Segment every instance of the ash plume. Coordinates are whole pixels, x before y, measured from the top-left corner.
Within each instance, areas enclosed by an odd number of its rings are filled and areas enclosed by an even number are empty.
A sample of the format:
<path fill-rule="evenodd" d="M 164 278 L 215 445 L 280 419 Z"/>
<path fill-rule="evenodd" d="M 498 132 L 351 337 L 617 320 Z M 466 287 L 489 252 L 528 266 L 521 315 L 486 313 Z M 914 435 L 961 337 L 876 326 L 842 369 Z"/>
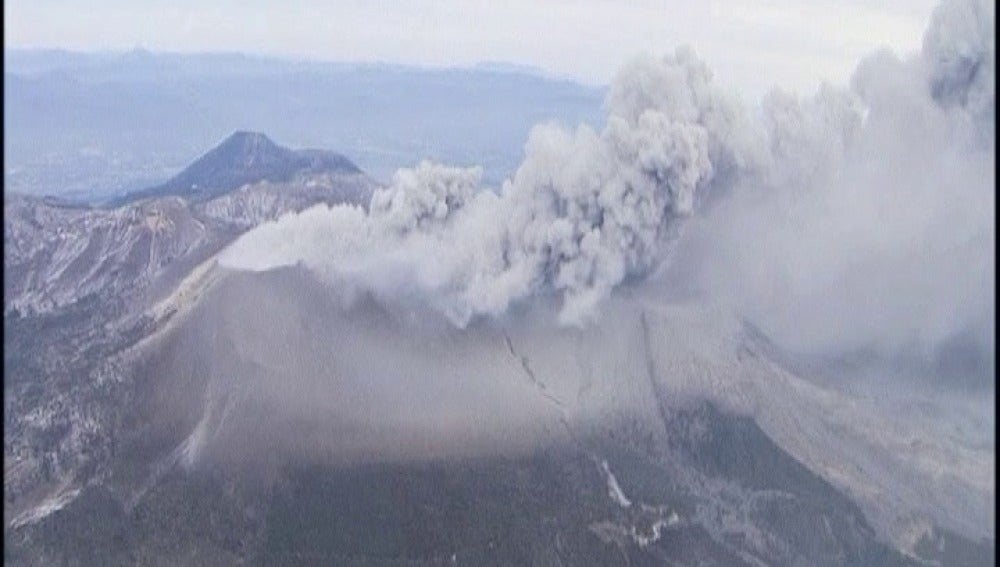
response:
<path fill-rule="evenodd" d="M 955 0 L 942 3 L 934 13 L 921 52 L 902 59 L 889 51 L 877 52 L 859 62 L 849 88 L 824 87 L 811 99 L 775 92 L 764 101 L 762 113 L 771 164 L 759 180 L 744 179 L 728 200 L 691 224 L 672 274 L 714 298 L 725 298 L 782 344 L 803 352 L 843 352 L 873 349 L 890 358 L 902 356 L 931 361 L 957 351 L 974 352 L 983 376 L 992 376 L 995 330 L 995 44 L 992 33 L 996 16 L 991 3 Z"/>
<path fill-rule="evenodd" d="M 671 57 L 638 59 L 620 73 L 609 94 L 607 124 L 601 133 L 583 125 L 571 132 L 550 123 L 533 128 L 525 147 L 525 161 L 497 192 L 480 188 L 480 168 L 454 168 L 423 162 L 417 168 L 398 171 L 390 185 L 375 194 L 367 210 L 343 206 L 314 208 L 257 229 L 238 241 L 222 258 L 231 267 L 259 270 L 300 263 L 341 284 L 361 287 L 386 300 L 415 299 L 440 311 L 461 327 L 477 316 L 500 316 L 512 304 L 535 295 L 555 295 L 563 302 L 559 317 L 563 324 L 580 325 L 595 315 L 597 305 L 627 278 L 645 276 L 657 265 L 681 220 L 693 213 L 700 192 L 706 191 L 719 168 L 744 168 L 753 147 L 737 134 L 746 131 L 742 110 L 712 86 L 708 68 L 687 49 Z"/>
<path fill-rule="evenodd" d="M 903 57 L 881 50 L 860 61 L 849 87 L 824 86 L 811 98 L 775 91 L 753 110 L 713 86 L 711 71 L 687 48 L 660 59 L 642 56 L 623 68 L 610 87 L 605 128 L 568 130 L 554 124 L 538 125 L 529 136 L 522 165 L 499 189 L 482 188 L 479 168 L 453 168 L 426 162 L 398 172 L 391 183 L 373 196 L 369 207 L 319 206 L 250 231 L 221 256 L 224 266 L 257 271 L 300 263 L 343 290 L 369 293 L 385 304 L 429 307 L 462 328 L 477 317 L 496 317 L 536 296 L 551 297 L 560 303 L 559 323 L 580 326 L 595 318 L 603 301 L 626 280 L 690 286 L 714 300 L 728 302 L 788 348 L 819 352 L 863 348 L 928 353 L 963 336 L 992 359 L 995 265 L 995 127 L 995 8 L 981 0 L 945 0 L 934 12 L 920 52 Z"/>

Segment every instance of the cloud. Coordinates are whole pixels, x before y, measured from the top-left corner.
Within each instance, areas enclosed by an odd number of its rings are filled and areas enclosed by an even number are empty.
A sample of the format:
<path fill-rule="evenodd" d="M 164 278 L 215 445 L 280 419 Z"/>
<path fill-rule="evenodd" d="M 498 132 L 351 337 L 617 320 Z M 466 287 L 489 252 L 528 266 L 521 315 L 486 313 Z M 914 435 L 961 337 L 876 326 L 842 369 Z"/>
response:
<path fill-rule="evenodd" d="M 937 8 L 921 52 L 903 60 L 887 50 L 871 54 L 857 66 L 849 90 L 826 86 L 810 99 L 774 92 L 766 99 L 762 112 L 772 163 L 763 178 L 742 180 L 732 197 L 699 220 L 684 243 L 686 263 L 672 267 L 675 278 L 685 278 L 712 297 L 728 299 L 779 341 L 798 350 L 826 352 L 866 349 L 933 358 L 958 339 L 972 344 L 992 362 L 995 318 L 995 151 L 994 108 L 995 44 L 990 34 L 995 18 L 992 6 L 981 2 L 947 1 Z"/>
<path fill-rule="evenodd" d="M 480 171 L 426 163 L 398 172 L 391 184 L 375 194 L 369 208 L 320 206 L 250 231 L 222 255 L 229 267 L 259 270 L 300 263 L 343 288 L 369 292 L 385 303 L 427 306 L 463 327 L 476 317 L 499 316 L 536 296 L 554 297 L 561 305 L 559 321 L 567 325 L 584 325 L 599 314 L 600 305 L 622 282 L 642 280 L 658 269 L 679 242 L 680 251 L 666 271 L 668 283 L 683 280 L 714 300 L 726 301 L 788 347 L 812 352 L 870 348 L 925 354 L 968 335 L 978 347 L 992 353 L 995 268 L 995 129 L 995 50 L 993 5 L 974 0 L 946 0 L 935 12 L 921 52 L 902 59 L 885 49 L 861 60 L 848 88 L 825 85 L 808 99 L 775 90 L 753 114 L 715 86 L 709 68 L 686 47 L 663 59 L 639 58 L 622 68 L 610 87 L 604 131 L 582 126 L 572 132 L 546 123 L 531 131 L 520 168 L 502 187 L 492 190 L 479 186 Z"/>
<path fill-rule="evenodd" d="M 734 134 L 743 126 L 739 107 L 712 88 L 709 70 L 688 50 L 663 59 L 641 58 L 624 69 L 610 91 L 606 129 L 599 133 L 584 125 L 572 132 L 550 124 L 534 127 L 525 148 L 526 157 L 512 178 L 495 193 L 478 187 L 479 169 L 458 169 L 427 163 L 397 173 L 390 185 L 374 194 L 369 209 L 321 206 L 283 219 L 247 234 L 222 256 L 224 265 L 256 270 L 300 263 L 344 285 L 365 287 L 386 301 L 415 300 L 440 311 L 461 327 L 477 316 L 500 316 L 512 304 L 536 295 L 555 295 L 562 301 L 561 322 L 580 326 L 595 315 L 598 303 L 626 278 L 644 276 L 657 265 L 680 219 L 693 213 L 699 192 L 708 188 L 719 168 L 739 167 L 745 160 L 742 139 Z"/>

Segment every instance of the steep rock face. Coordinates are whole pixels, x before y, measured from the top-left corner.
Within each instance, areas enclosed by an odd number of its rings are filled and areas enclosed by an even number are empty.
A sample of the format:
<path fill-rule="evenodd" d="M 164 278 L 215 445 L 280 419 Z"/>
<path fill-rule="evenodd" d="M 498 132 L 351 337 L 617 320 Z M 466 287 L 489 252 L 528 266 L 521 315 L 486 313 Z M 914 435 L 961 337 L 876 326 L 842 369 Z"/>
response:
<path fill-rule="evenodd" d="M 232 237 L 221 223 L 207 223 L 197 217 L 184 200 L 174 197 L 146 201 L 110 210 L 51 205 L 39 200 L 27 198 L 8 199 L 5 205 L 5 267 L 8 276 L 5 281 L 5 308 L 26 312 L 46 312 L 72 303 L 91 294 L 121 298 L 133 290 L 147 286 L 172 263 L 219 246 Z"/>
<path fill-rule="evenodd" d="M 274 219 L 287 212 L 300 211 L 316 204 L 334 205 L 340 203 L 349 203 L 364 207 L 368 205 L 374 183 L 365 176 L 351 173 L 324 173 L 318 174 L 300 175 L 290 181 L 276 183 L 265 181 L 246 185 L 213 199 L 193 204 L 194 210 L 201 215 L 242 229 L 246 229 Z"/>
<path fill-rule="evenodd" d="M 13 195 L 5 200 L 5 311 L 44 313 L 70 304 L 91 294 L 122 300 L 152 289 L 164 290 L 195 266 L 246 230 L 288 212 L 299 211 L 319 203 L 332 204 L 347 202 L 366 207 L 374 184 L 364 174 L 305 174 L 283 183 L 259 181 L 206 201 L 195 202 L 175 196 L 144 199 L 110 209 L 57 204 L 41 199 Z"/>

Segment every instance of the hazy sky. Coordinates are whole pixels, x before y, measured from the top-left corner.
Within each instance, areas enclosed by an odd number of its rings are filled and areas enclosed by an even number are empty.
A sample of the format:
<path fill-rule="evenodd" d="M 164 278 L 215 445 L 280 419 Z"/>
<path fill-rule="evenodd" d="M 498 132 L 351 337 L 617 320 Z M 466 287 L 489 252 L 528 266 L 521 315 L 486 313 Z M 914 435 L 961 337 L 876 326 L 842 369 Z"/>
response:
<path fill-rule="evenodd" d="M 4 2 L 6 47 L 55 47 L 83 50 L 146 48 L 173 51 L 236 51 L 331 60 L 382 61 L 436 65 L 468 65 L 483 61 L 503 61 L 529 65 L 591 83 L 607 83 L 623 61 L 640 52 L 663 53 L 683 43 L 692 45 L 717 73 L 717 80 L 753 96 L 772 84 L 800 91 L 812 91 L 822 78 L 844 84 L 859 57 L 882 44 L 903 52 L 917 49 L 935 0 L 638 0 L 625 3 L 609 0 L 504 0 L 416 0 L 412 1 L 366 0 L 317 1 L 204 0 L 89 0 L 11 0 Z"/>

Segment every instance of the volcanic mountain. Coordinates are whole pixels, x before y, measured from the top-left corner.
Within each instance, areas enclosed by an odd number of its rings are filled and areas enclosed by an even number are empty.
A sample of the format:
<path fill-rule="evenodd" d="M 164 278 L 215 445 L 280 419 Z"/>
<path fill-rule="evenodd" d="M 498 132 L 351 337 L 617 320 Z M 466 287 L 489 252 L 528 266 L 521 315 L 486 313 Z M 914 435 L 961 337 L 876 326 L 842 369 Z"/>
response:
<path fill-rule="evenodd" d="M 541 125 L 529 136 L 520 168 L 496 193 L 478 183 L 483 169 L 422 162 L 376 192 L 367 177 L 330 155 L 282 149 L 259 134 L 237 133 L 176 178 L 111 209 L 76 209 L 51 202 L 7 199 L 5 307 L 4 562 L 13 565 L 789 565 L 992 565 L 995 561 L 995 387 L 974 396 L 885 374 L 878 367 L 842 371 L 814 351 L 793 349 L 731 294 L 671 280 L 669 274 L 699 267 L 677 249 L 690 244 L 698 261 L 739 255 L 770 262 L 750 248 L 698 247 L 698 228 L 778 255 L 781 261 L 717 272 L 727 285 L 762 278 L 761 293 L 792 301 L 798 276 L 824 280 L 793 315 L 854 337 L 879 320 L 829 317 L 820 307 L 874 310 L 895 327 L 908 324 L 897 309 L 879 309 L 880 292 L 945 302 L 931 323 L 951 314 L 948 294 L 912 288 L 902 279 L 947 265 L 947 274 L 969 274 L 971 284 L 946 288 L 979 295 L 980 254 L 994 249 L 981 203 L 990 203 L 981 168 L 996 161 L 993 131 L 969 128 L 993 111 L 994 14 L 971 2 L 939 10 L 920 59 L 866 58 L 852 82 L 868 113 L 826 88 L 812 102 L 770 97 L 758 122 L 711 82 L 711 71 L 688 49 L 626 66 L 610 90 L 604 130 Z M 758 235 L 787 212 L 793 225 L 830 224 L 825 232 Z M 734 190 L 716 206 L 734 217 L 700 215 L 703 195 Z M 940 80 L 967 87 L 959 101 L 937 100 Z M 941 242 L 948 263 L 908 262 L 933 251 L 924 242 Z M 912 200 L 913 220 L 872 215 Z M 968 219 L 975 230 L 957 235 L 976 246 L 939 239 Z M 973 50 L 985 71 L 968 77 L 964 54 Z M 828 244 L 855 230 L 864 234 L 844 248 Z M 751 210 L 771 193 L 780 194 L 774 208 Z M 844 290 L 860 297 L 844 304 L 827 300 Z M 967 250 L 977 266 L 967 268 L 952 250 Z M 948 144 L 915 147 L 911 141 L 943 138 Z M 924 224 L 926 219 L 943 210 L 947 224 Z M 815 240 L 801 251 L 784 244 Z"/>
<path fill-rule="evenodd" d="M 287 154 L 262 137 L 236 134 L 196 164 L 203 191 L 141 197 L 114 208 L 84 208 L 10 195 L 5 202 L 5 564 L 370 565 L 670 565 L 854 565 L 991 564 L 994 556 L 993 449 L 942 433 L 937 412 L 975 416 L 932 397 L 894 406 L 846 392 L 784 362 L 781 351 L 725 307 L 666 298 L 653 280 L 632 283 L 610 298 L 601 318 L 585 328 L 560 327 L 552 296 L 538 295 L 501 318 L 474 320 L 461 329 L 412 298 L 339 286 L 302 264 L 255 270 L 228 268 L 219 255 L 238 235 L 279 215 L 320 204 L 351 203 L 335 212 L 348 217 L 385 206 L 385 194 L 356 169 L 275 167 Z M 447 191 L 435 196 L 405 185 L 400 194 L 443 214 L 450 210 Z"/>
<path fill-rule="evenodd" d="M 40 467 L 47 480 L 9 500 L 7 559 L 16 564 L 143 564 L 163 559 L 190 564 L 490 565 L 922 565 L 948 556 L 944 564 L 990 565 L 994 551 L 988 498 L 993 475 L 989 451 L 953 444 L 917 418 L 881 414 L 876 404 L 812 382 L 781 364 L 769 343 L 722 308 L 671 302 L 641 290 L 613 300 L 601 322 L 581 331 L 552 328 L 553 306 L 540 302 L 531 313 L 461 329 L 391 307 L 368 295 L 345 299 L 301 266 L 255 273 L 233 272 L 212 261 L 186 278 L 172 295 L 148 311 L 148 325 L 127 348 L 107 357 L 75 403 L 91 420 L 60 421 L 77 443 L 62 443 L 58 462 L 44 466 L 44 455 L 17 454 L 9 477 Z M 113 442 L 107 447 L 85 425 L 102 422 Z"/>

